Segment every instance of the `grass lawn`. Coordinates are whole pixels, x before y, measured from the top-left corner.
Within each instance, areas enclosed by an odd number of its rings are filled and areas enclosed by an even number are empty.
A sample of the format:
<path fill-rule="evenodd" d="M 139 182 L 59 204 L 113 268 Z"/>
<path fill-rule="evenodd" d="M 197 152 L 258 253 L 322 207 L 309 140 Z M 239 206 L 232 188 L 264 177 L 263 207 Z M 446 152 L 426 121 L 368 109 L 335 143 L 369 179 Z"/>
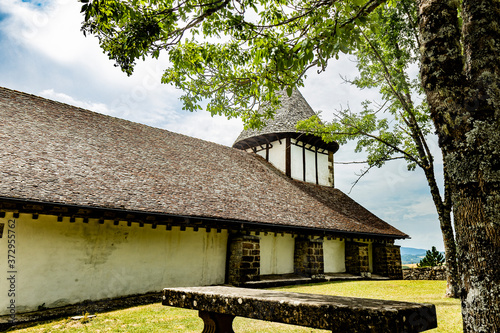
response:
<path fill-rule="evenodd" d="M 436 305 L 438 320 L 438 328 L 426 332 L 462 332 L 460 305 L 459 300 L 444 297 L 446 281 L 407 281 L 399 280 L 397 281 L 363 281 L 333 282 L 309 285 L 275 288 L 279 290 L 310 293 L 394 300 L 414 302 L 429 303 Z M 66 319 L 57 320 L 18 330 L 15 332 L 158 332 L 166 332 L 197 333 L 201 332 L 203 327 L 201 319 L 198 318 L 197 311 L 162 306 L 161 303 L 99 314 L 94 318 L 87 321 Z M 279 332 L 309 333 L 330 332 L 325 330 L 319 330 L 236 317 L 233 327 L 236 333 Z"/>

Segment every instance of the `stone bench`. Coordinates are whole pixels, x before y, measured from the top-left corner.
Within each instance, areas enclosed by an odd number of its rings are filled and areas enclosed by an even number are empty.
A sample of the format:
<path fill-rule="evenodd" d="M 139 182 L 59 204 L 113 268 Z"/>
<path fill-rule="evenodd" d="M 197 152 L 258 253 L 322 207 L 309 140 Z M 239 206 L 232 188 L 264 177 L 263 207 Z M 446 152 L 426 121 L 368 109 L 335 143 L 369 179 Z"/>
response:
<path fill-rule="evenodd" d="M 246 317 L 250 318 L 329 330 L 333 332 L 379 332 L 383 333 L 420 332 L 437 327 L 435 305 L 381 300 L 298 293 L 219 286 L 206 287 L 167 288 L 163 290 L 163 305 L 199 310 L 199 315 L 204 321 L 204 328 L 203 333 L 233 333 L 232 322 L 235 316 Z"/>

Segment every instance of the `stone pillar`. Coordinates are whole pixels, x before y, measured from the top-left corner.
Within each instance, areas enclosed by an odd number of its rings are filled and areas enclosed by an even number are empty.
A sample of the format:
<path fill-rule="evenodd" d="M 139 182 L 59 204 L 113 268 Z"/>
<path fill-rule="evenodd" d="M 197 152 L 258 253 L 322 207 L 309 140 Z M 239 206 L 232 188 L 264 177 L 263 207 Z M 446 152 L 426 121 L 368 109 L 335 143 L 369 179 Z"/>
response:
<path fill-rule="evenodd" d="M 358 275 L 362 275 L 369 272 L 369 255 L 368 244 L 358 242 L 350 241 L 345 241 L 345 260 L 346 272 L 350 274 Z"/>
<path fill-rule="evenodd" d="M 373 243 L 373 255 L 374 263 L 373 265 L 374 273 L 393 279 L 403 279 L 403 275 L 401 262 L 400 247 L 395 245 L 389 244 L 377 244 Z"/>
<path fill-rule="evenodd" d="M 294 262 L 294 272 L 301 276 L 310 277 L 324 274 L 323 240 L 313 240 L 300 237 L 295 239 Z"/>
<path fill-rule="evenodd" d="M 228 270 L 228 283 L 235 286 L 242 285 L 244 282 L 249 281 L 258 280 L 260 273 L 260 252 L 259 237 L 247 235 L 235 235 L 229 237 Z"/>

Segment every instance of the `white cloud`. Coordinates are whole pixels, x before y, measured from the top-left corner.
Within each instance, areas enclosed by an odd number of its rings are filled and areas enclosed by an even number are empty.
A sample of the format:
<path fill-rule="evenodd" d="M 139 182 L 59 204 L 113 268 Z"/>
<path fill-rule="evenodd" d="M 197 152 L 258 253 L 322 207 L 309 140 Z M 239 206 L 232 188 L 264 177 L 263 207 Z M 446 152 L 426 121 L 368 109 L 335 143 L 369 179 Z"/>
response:
<path fill-rule="evenodd" d="M 90 110 L 96 112 L 108 115 L 111 115 L 113 112 L 109 109 L 107 105 L 103 103 L 97 103 L 86 101 L 81 101 L 76 99 L 71 96 L 61 93 L 56 92 L 52 89 L 50 89 L 41 91 L 38 95 L 46 98 L 82 108 Z"/>
<path fill-rule="evenodd" d="M 206 112 L 201 112 L 191 113 L 185 112 L 182 117 L 175 122 L 166 125 L 164 128 L 171 131 L 217 143 L 231 147 L 234 142 L 243 129 L 242 121 L 238 119 L 227 120 L 226 118 L 219 116 L 215 116 L 211 117 L 210 113 Z"/>
<path fill-rule="evenodd" d="M 351 84 L 345 82 L 343 78 L 353 80 L 357 74 L 356 65 L 351 56 L 344 56 L 335 61 L 330 61 L 326 71 L 320 74 L 316 73 L 317 69 L 311 69 L 305 82 L 305 86 L 300 90 L 315 112 L 316 111 L 321 111 L 321 118 L 325 121 L 331 121 L 335 111 L 344 108 L 351 107 L 354 111 L 359 110 L 362 101 L 367 100 L 378 100 L 379 96 L 376 89 L 368 89 L 360 90 Z"/>
<path fill-rule="evenodd" d="M 436 208 L 431 198 L 430 194 L 426 195 L 423 195 L 419 197 L 415 195 L 412 199 L 410 205 L 405 206 L 405 214 L 401 217 L 404 219 L 414 219 L 428 215 L 432 215 L 437 217 L 437 213 Z"/>
<path fill-rule="evenodd" d="M 44 2 L 40 5 L 30 2 L 24 2 L 13 0 L 2 0 L 0 7 L 1 10 L 9 14 L 9 18 L 4 29 L 8 35 L 19 43 L 29 47 L 38 49 L 39 51 L 60 62 L 70 62 L 79 57 L 83 49 L 88 49 L 88 43 L 83 42 L 83 35 L 79 39 L 74 32 L 79 30 L 79 24 L 82 20 L 78 8 L 81 4 L 76 1 L 63 0 Z"/>

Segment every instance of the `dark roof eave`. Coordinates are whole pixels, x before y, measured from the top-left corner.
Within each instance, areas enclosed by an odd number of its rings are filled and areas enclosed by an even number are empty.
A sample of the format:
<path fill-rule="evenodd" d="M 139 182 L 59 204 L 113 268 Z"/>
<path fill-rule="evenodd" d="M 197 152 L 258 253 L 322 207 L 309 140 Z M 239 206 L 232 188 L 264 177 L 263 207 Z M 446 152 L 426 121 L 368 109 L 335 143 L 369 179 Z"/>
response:
<path fill-rule="evenodd" d="M 185 226 L 190 227 L 199 227 L 219 229 L 238 230 L 240 231 L 255 230 L 279 232 L 287 232 L 311 235 L 337 235 L 345 237 L 360 238 L 375 238 L 406 239 L 410 237 L 405 234 L 399 235 L 363 232 L 345 231 L 334 229 L 319 228 L 302 226 L 284 225 L 261 222 L 197 216 L 179 215 L 156 212 L 150 212 L 113 208 L 100 207 L 70 204 L 51 202 L 43 202 L 34 200 L 4 197 L 0 196 L 0 211 L 13 211 L 21 213 L 36 214 L 42 214 L 80 218 L 90 218 L 106 220 L 115 220 L 136 222 L 144 224 Z"/>
<path fill-rule="evenodd" d="M 275 141 L 283 139 L 288 137 L 293 138 L 312 145 L 322 149 L 325 149 L 334 153 L 339 149 L 339 144 L 334 141 L 329 143 L 325 142 L 322 138 L 312 134 L 303 133 L 299 132 L 281 132 L 277 133 L 263 134 L 257 136 L 251 137 L 238 141 L 233 144 L 233 148 L 244 150 L 258 146 Z"/>

